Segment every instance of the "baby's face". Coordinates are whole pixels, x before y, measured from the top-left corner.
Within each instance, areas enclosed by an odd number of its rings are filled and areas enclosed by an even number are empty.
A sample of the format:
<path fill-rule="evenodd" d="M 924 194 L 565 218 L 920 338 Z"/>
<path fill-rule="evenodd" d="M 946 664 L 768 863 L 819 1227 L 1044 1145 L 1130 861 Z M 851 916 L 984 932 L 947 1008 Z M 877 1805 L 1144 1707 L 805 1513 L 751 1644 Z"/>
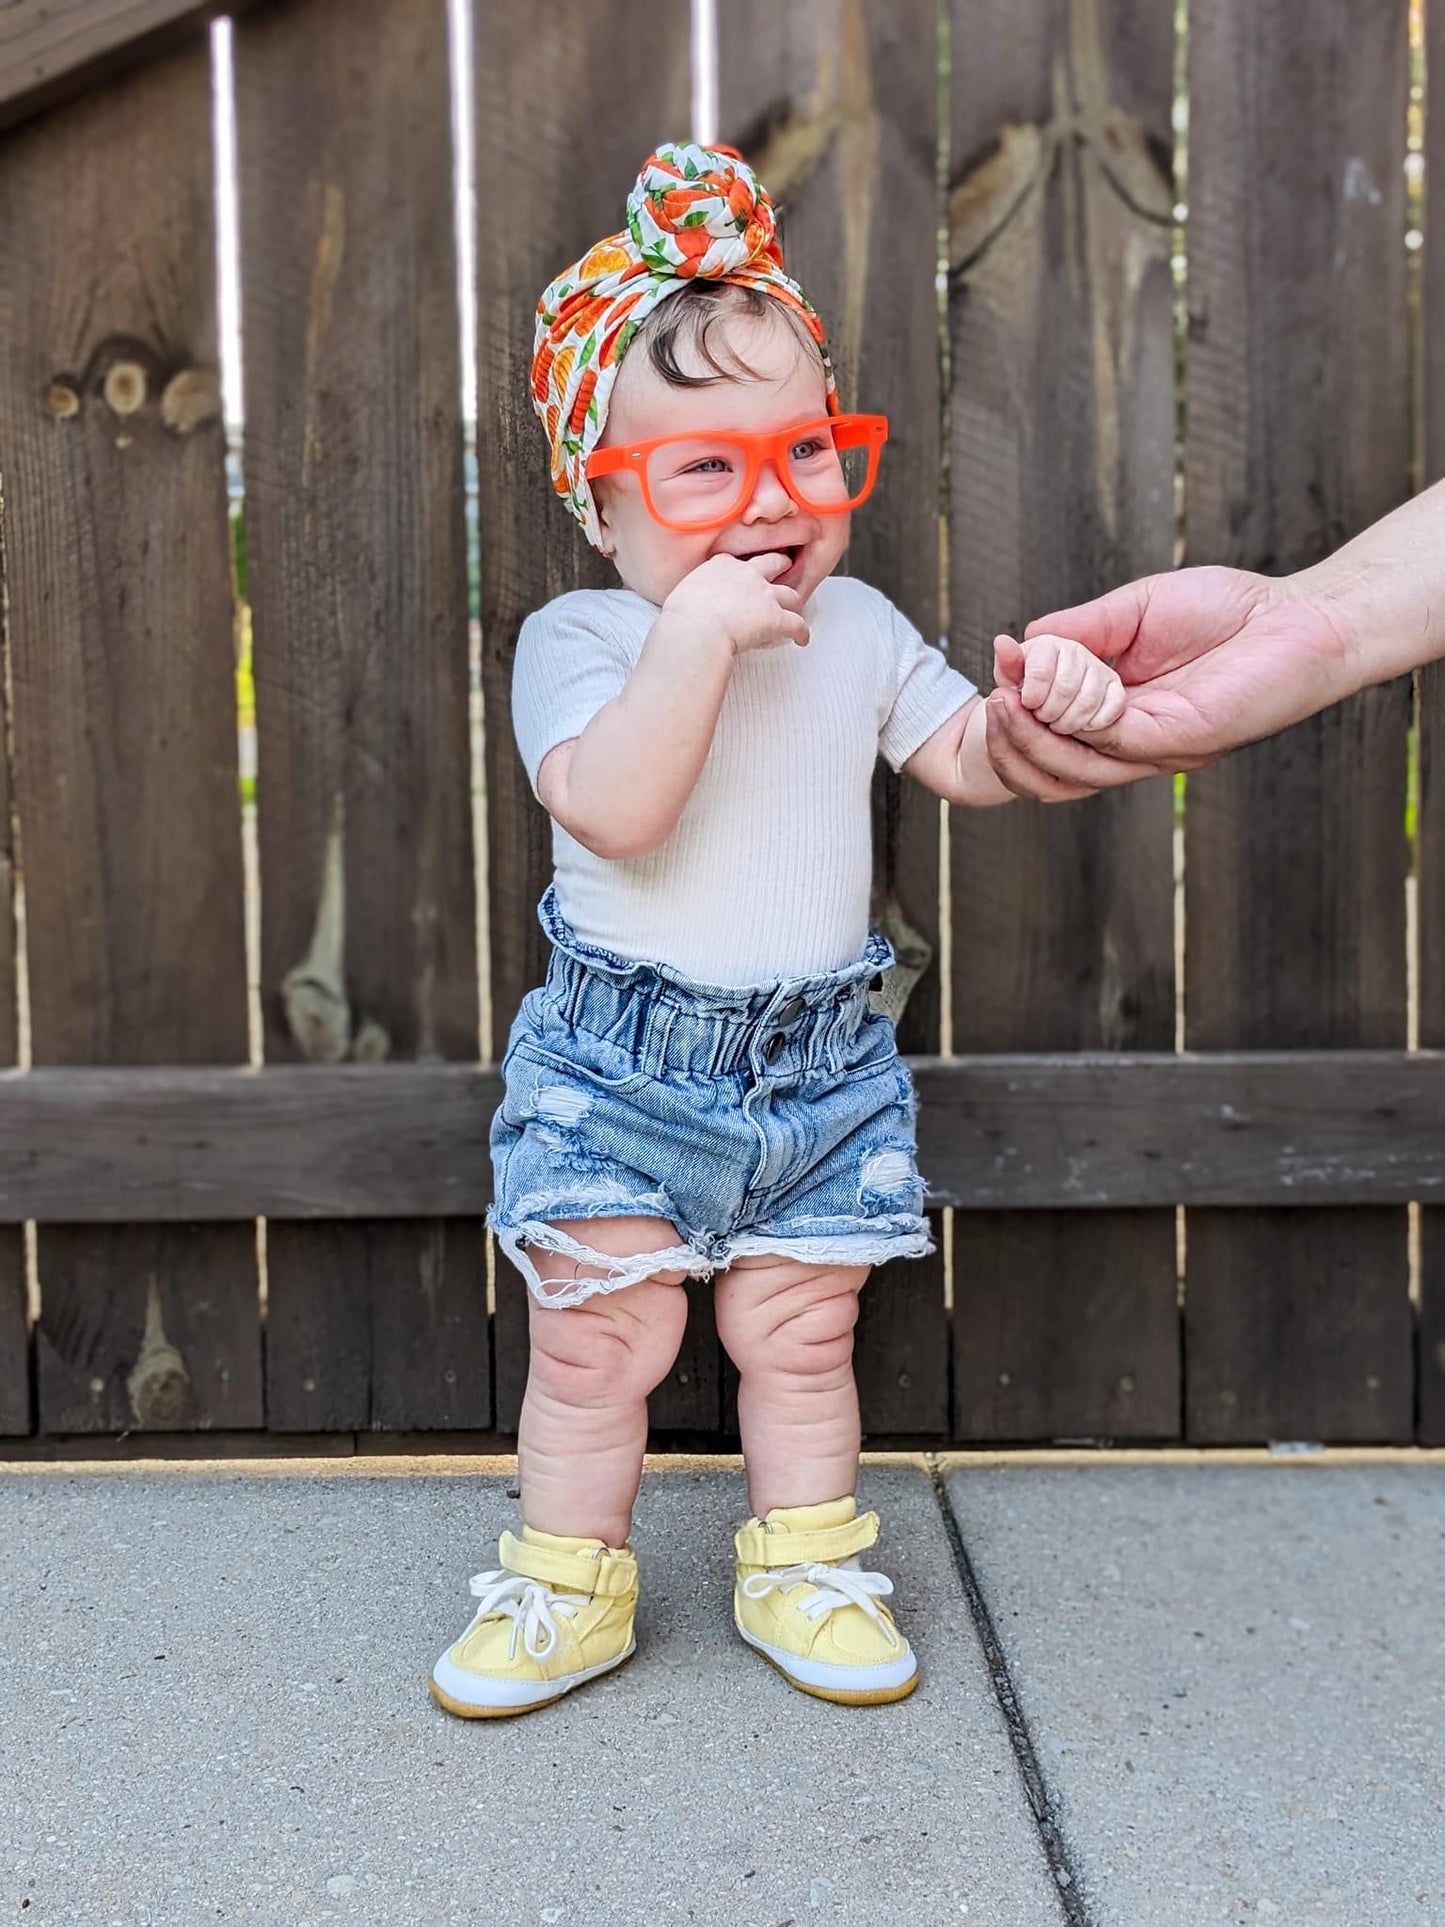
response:
<path fill-rule="evenodd" d="M 774 579 L 797 592 L 803 603 L 836 566 L 849 539 L 849 514 L 817 514 L 801 509 L 788 494 L 772 462 L 762 464 L 753 494 L 724 527 L 691 534 L 674 532 L 655 521 L 647 509 L 638 476 L 625 472 L 593 483 L 604 544 L 625 586 L 660 605 L 683 578 L 713 556 L 785 551 L 793 557 L 786 573 Z M 741 313 L 726 318 L 726 343 L 761 379 L 719 380 L 697 388 L 670 385 L 653 367 L 644 342 L 635 343 L 619 371 L 600 447 L 620 446 L 664 435 L 720 431 L 764 432 L 816 421 L 827 415 L 826 385 L 820 360 L 784 320 Z"/>

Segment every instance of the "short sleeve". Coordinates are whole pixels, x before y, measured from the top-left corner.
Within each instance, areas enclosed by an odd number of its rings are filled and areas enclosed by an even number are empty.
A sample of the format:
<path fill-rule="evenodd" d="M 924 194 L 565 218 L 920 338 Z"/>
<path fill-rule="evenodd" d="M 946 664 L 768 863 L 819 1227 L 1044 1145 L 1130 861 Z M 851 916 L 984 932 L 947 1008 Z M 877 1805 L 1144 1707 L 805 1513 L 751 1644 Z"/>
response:
<path fill-rule="evenodd" d="M 575 592 L 558 598 L 524 620 L 518 639 L 512 677 L 512 719 L 519 752 L 535 796 L 540 766 L 551 748 L 580 734 L 595 714 L 625 686 L 638 652 L 629 646 L 626 626 L 601 613 L 597 593 Z"/>
<path fill-rule="evenodd" d="M 978 692 L 976 685 L 950 665 L 940 649 L 927 641 L 906 617 L 890 604 L 891 634 L 896 654 L 896 678 L 894 699 L 879 733 L 879 750 L 891 768 L 897 772 L 930 736 Z"/>

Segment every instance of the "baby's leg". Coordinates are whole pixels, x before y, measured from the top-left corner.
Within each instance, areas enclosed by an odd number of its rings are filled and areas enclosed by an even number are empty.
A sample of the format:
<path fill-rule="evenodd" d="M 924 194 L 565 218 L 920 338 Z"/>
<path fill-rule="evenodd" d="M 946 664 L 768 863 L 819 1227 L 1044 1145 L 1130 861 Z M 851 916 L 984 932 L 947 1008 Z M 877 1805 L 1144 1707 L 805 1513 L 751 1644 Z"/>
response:
<path fill-rule="evenodd" d="M 639 1484 L 647 1429 L 647 1395 L 670 1370 L 680 1348 L 688 1311 L 681 1272 L 671 1271 L 566 1308 L 546 1308 L 529 1293 L 531 1359 L 518 1440 L 522 1514 L 526 1524 L 552 1534 L 601 1539 L 610 1546 L 626 1545 Z M 557 1228 L 613 1257 L 671 1248 L 683 1241 L 675 1226 L 664 1220 L 639 1216 L 557 1222 Z M 534 1247 L 529 1253 L 543 1279 L 601 1276 L 600 1269 Z"/>
<path fill-rule="evenodd" d="M 721 1340 L 740 1372 L 738 1406 L 750 1506 L 758 1519 L 774 1508 L 816 1504 L 854 1493 L 861 1437 L 852 1355 L 858 1296 L 870 1267 L 809 1265 L 776 1256 L 738 1258 L 715 1284 L 715 1315 Z"/>

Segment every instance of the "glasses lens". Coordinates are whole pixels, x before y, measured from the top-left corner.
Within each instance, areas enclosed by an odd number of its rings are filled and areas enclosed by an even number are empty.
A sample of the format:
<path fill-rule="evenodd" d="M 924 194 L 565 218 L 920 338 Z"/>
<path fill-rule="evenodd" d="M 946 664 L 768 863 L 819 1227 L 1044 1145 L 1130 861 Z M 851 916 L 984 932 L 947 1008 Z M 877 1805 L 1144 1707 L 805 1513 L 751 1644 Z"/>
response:
<path fill-rule="evenodd" d="M 741 448 L 722 439 L 679 437 L 650 452 L 647 464 L 647 484 L 657 513 L 664 521 L 681 525 L 705 523 L 726 518 L 741 506 L 746 476 L 746 456 Z"/>
<path fill-rule="evenodd" d="M 808 506 L 824 510 L 840 508 L 858 500 L 866 487 L 872 456 L 867 442 L 854 446 L 838 446 L 828 423 L 817 424 L 801 432 L 789 451 L 789 474 L 799 497 Z"/>

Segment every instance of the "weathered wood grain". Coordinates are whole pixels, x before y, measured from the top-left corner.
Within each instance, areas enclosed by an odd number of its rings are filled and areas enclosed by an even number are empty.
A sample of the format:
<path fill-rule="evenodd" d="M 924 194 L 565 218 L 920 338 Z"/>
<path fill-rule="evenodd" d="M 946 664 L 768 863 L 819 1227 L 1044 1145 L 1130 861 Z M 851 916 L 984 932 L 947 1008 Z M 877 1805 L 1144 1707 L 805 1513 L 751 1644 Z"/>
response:
<path fill-rule="evenodd" d="M 1283 573 L 1312 563 L 1399 502 L 1408 491 L 1409 403 L 1403 228 L 1407 8 L 1364 0 L 1321 0 L 1306 35 L 1280 0 L 1218 0 L 1192 17 L 1186 481 L 1188 560 Z M 1189 779 L 1186 823 L 1187 1039 L 1197 1049 L 1388 1047 L 1405 1038 L 1404 807 L 1408 680 L 1370 692 Z M 1413 1426 L 1406 1349 L 1406 1213 L 1347 1215 L 1293 1239 L 1273 1220 L 1232 1213 L 1190 1233 L 1186 1313 L 1190 1436 L 1220 1440 L 1293 1430 L 1300 1410 L 1279 1357 L 1309 1357 L 1308 1405 L 1333 1436 L 1409 1437 Z M 1216 1384 L 1233 1392 L 1234 1406 L 1213 1403 Z M 1379 1394 L 1362 1391 L 1363 1373 L 1379 1380 Z"/>
<path fill-rule="evenodd" d="M 627 193 L 649 151 L 662 140 L 686 138 L 691 119 L 689 10 L 674 0 L 591 0 L 584 9 L 549 0 L 525 9 L 500 0 L 475 0 L 474 43 L 477 203 L 478 452 L 483 694 L 486 746 L 492 1056 L 500 1062 L 520 1000 L 545 973 L 547 946 L 535 909 L 551 874 L 551 823 L 530 791 L 510 727 L 510 689 L 517 634 L 526 615 L 563 591 L 615 581 L 551 491 L 544 438 L 531 407 L 529 373 L 537 298 L 551 279 L 595 241 L 623 226 Z M 500 1406 L 503 1385 L 515 1388 L 510 1410 L 518 1410 L 525 1373 L 525 1286 L 499 1250 L 496 1261 L 496 1371 Z M 521 1358 L 504 1357 L 505 1349 L 521 1344 Z"/>
<path fill-rule="evenodd" d="M 1196 1056 L 1109 1054 L 1025 1057 L 995 1053 L 946 1060 L 909 1059 L 920 1096 L 919 1163 L 937 1201 L 975 1212 L 1138 1209 L 1176 1204 L 1275 1207 L 1376 1206 L 1445 1193 L 1445 1054 L 1330 1051 Z M 238 1070 L 45 1070 L 0 1078 L 0 1224 L 54 1216 L 67 1205 L 81 1222 L 465 1216 L 480 1213 L 490 1193 L 490 1166 L 481 1155 L 501 1084 L 496 1071 L 457 1063 Z"/>
<path fill-rule="evenodd" d="M 239 22 L 235 42 L 246 393 L 245 482 L 256 687 L 265 1049 L 268 1061 L 389 1058 L 474 1059 L 478 1049 L 478 993 L 471 829 L 464 492 L 445 0 L 299 0 Z M 274 1428 L 485 1426 L 491 1421 L 482 1226 L 462 1220 L 435 1226 L 271 1227 L 268 1237 L 267 1419 Z"/>
<path fill-rule="evenodd" d="M 1420 808 L 1418 901 L 1420 1042 L 1431 1047 L 1445 1044 L 1445 661 L 1422 670 L 1420 681 Z M 1426 9 L 1427 79 L 1425 232 L 1421 321 L 1424 364 L 1424 450 L 1426 483 L 1445 479 L 1445 4 Z M 1420 1387 L 1419 1436 L 1422 1443 L 1445 1444 L 1445 1210 L 1425 1211 L 1422 1223 L 1423 1278 L 1420 1323 Z"/>
<path fill-rule="evenodd" d="M 0 143 L 0 440 L 5 470 L 16 797 L 26 868 L 33 1058 L 40 1065 L 240 1062 L 247 1053 L 230 573 L 217 376 L 210 72 L 202 44 L 11 132 Z M 64 1202 L 38 1233 L 42 1313 L 37 1332 L 40 1424 L 53 1431 L 112 1430 L 139 1423 L 233 1427 L 260 1422 L 260 1335 L 253 1234 L 244 1226 L 77 1232 Z"/>
<path fill-rule="evenodd" d="M 0 1067 L 16 1064 L 18 1053 L 18 996 L 15 911 L 15 872 L 11 806 L 5 664 L 9 653 L 6 631 L 4 482 L 0 475 Z M 23 1234 L 18 1226 L 0 1229 L 0 1435 L 23 1435 L 31 1429 L 30 1368 L 24 1265 Z"/>
<path fill-rule="evenodd" d="M 846 568 L 883 590 L 930 639 L 939 636 L 939 410 L 940 324 L 935 283 L 938 220 L 936 8 L 931 0 L 812 0 L 782 8 L 763 0 L 736 0 L 719 11 L 719 136 L 753 162 L 779 210 L 786 263 L 826 322 L 843 407 L 887 413 L 893 426 L 874 495 L 853 520 Z M 932 794 L 879 763 L 873 792 L 874 919 L 888 933 L 913 984 L 898 1024 L 905 1050 L 939 1049 L 941 993 L 938 887 L 939 804 Z M 909 1430 L 947 1435 L 947 1375 L 909 1370 L 907 1359 L 943 1352 L 946 1336 L 941 1214 L 933 1216 L 937 1253 L 874 1277 L 861 1299 L 855 1356 L 865 1431 Z M 907 1378 L 912 1425 L 895 1426 L 900 1375 Z"/>
<path fill-rule="evenodd" d="M 1087 1212 L 1064 1209 L 1039 1213 L 968 1211 L 954 1215 L 955 1275 L 967 1280 L 967 1294 L 956 1304 L 955 1425 L 960 1439 L 1023 1442 L 1085 1437 L 1113 1441 L 1173 1438 L 1181 1415 L 1174 1213 L 1158 1210 Z M 1071 1414 L 1087 1414 L 1088 1430 L 1065 1430 Z"/>
<path fill-rule="evenodd" d="M 950 189 L 950 625 L 955 659 L 986 689 L 993 685 L 993 636 L 1171 562 L 1173 397 L 1170 269 L 1172 9 L 1124 0 L 954 0 Z M 1065 810 L 1028 804 L 952 814 L 953 1038 L 957 1050 L 1169 1049 L 1175 1032 L 1170 797 L 1168 785 L 1151 783 Z M 1114 1387 L 1134 1377 L 1134 1408 L 1155 1428 L 1178 1387 L 1178 1348 L 1156 1309 L 1174 1294 L 1173 1223 L 1137 1215 L 1075 1222 L 1082 1248 L 1061 1265 L 1059 1226 L 1036 1221 L 972 1223 L 955 1248 L 955 1368 L 961 1436 L 974 1437 L 988 1409 L 970 1346 L 1004 1327 L 1039 1349 L 1032 1365 L 1016 1354 L 1011 1381 L 1030 1390 L 997 1412 L 1037 1436 L 1107 1434 L 1122 1422 Z M 1087 1367 L 1071 1377 L 1054 1362 L 1060 1332 L 1093 1332 Z M 1032 1304 L 1033 1322 L 1012 1321 L 1011 1305 Z M 1120 1292 L 1136 1294 L 1133 1318 L 1121 1309 Z M 1152 1350 L 1141 1355 L 1136 1334 L 1153 1334 Z"/>
<path fill-rule="evenodd" d="M 0 129 L 4 129 L 134 65 L 143 63 L 202 33 L 210 20 L 222 14 L 238 14 L 251 0 L 112 0 L 8 0 L 0 9 Z"/>

